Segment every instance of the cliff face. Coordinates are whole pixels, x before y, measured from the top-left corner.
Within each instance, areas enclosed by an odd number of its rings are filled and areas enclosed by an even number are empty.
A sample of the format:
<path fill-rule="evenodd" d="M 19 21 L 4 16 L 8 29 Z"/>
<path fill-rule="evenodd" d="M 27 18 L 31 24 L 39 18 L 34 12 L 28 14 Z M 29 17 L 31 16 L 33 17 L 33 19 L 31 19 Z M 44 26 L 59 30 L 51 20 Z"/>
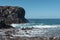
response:
<path fill-rule="evenodd" d="M 18 23 L 24 23 L 28 22 L 25 18 L 25 10 L 21 7 L 8 6 L 0 6 L 0 24 L 3 23 L 5 23 L 7 26 L 7 24 Z"/>

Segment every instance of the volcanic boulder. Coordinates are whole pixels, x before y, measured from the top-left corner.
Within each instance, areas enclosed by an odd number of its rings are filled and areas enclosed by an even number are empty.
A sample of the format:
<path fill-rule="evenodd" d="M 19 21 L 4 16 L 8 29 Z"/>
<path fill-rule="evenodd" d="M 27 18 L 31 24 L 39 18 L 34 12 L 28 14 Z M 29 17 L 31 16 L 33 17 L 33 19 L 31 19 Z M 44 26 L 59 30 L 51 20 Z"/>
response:
<path fill-rule="evenodd" d="M 22 7 L 12 6 L 0 6 L 0 25 L 1 23 L 1 22 L 6 24 L 6 25 L 14 23 L 27 23 L 28 21 L 29 20 L 25 19 L 25 11 Z"/>

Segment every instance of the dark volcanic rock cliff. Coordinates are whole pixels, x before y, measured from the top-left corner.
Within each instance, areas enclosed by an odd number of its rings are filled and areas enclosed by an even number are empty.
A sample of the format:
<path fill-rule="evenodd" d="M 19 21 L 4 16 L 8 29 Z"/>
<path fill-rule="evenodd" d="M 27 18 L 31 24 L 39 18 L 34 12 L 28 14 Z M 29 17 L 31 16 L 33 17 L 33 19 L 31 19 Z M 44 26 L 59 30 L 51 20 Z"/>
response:
<path fill-rule="evenodd" d="M 0 6 L 0 24 L 3 23 L 7 25 L 7 24 L 18 23 L 27 23 L 28 22 L 25 18 L 25 10 L 21 7 L 9 6 Z M 0 26 L 1 28 L 1 24 Z"/>

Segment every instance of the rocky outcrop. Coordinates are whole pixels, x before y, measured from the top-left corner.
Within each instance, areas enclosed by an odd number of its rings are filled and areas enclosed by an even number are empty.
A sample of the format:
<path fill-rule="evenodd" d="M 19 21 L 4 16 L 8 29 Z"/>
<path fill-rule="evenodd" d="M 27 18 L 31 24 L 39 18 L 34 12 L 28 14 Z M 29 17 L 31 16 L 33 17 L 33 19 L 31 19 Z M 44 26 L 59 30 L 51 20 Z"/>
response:
<path fill-rule="evenodd" d="M 9 6 L 0 6 L 0 24 L 1 24 L 1 22 L 6 24 L 7 26 L 7 24 L 18 23 L 24 23 L 28 22 L 25 18 L 25 10 L 21 7 Z M 0 26 L 1 26 L 1 25 L 0 25 Z"/>

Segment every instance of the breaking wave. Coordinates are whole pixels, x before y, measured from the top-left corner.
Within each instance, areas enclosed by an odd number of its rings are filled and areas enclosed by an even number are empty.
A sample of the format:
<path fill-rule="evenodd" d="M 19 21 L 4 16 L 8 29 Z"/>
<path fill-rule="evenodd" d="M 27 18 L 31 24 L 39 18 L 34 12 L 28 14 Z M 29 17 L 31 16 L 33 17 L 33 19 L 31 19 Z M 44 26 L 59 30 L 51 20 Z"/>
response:
<path fill-rule="evenodd" d="M 30 23 L 26 23 L 26 24 L 11 24 L 13 27 L 16 27 L 16 28 L 37 28 L 37 29 L 40 29 L 38 31 L 36 29 L 31 31 L 33 31 L 33 33 L 30 32 L 31 33 L 31 35 L 36 36 L 36 37 L 38 36 L 39 37 L 39 36 L 52 37 L 52 36 L 55 37 L 55 36 L 60 36 L 60 25 L 44 25 L 44 24 L 35 24 L 35 23 L 31 23 L 31 24 Z M 34 34 L 35 32 L 36 34 Z M 34 35 L 33 35 L 34 34 Z"/>
<path fill-rule="evenodd" d="M 11 24 L 11 26 L 18 28 L 33 28 L 31 27 L 36 28 L 60 28 L 60 25 L 46 25 L 42 23 L 41 24 L 39 23 L 26 23 L 24 24 Z"/>

